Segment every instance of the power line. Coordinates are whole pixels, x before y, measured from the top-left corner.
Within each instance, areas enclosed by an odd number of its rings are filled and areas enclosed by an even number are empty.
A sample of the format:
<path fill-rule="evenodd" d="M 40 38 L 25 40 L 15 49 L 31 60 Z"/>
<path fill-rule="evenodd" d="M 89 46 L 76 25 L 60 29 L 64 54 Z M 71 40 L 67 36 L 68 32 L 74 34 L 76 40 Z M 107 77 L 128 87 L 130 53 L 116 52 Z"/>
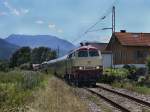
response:
<path fill-rule="evenodd" d="M 85 33 L 88 33 L 90 30 L 91 29 L 97 25 L 97 24 L 103 20 L 111 13 L 113 12 L 111 12 L 114 5 L 117 1 L 118 0 L 115 0 L 110 6 L 104 15 L 100 18 L 99 19 L 99 20 L 85 31 Z"/>
<path fill-rule="evenodd" d="M 115 0 L 110 6 L 104 15 L 98 19 L 98 21 L 95 22 L 92 26 L 90 26 L 87 30 L 85 30 L 85 32 L 83 32 L 83 34 L 77 38 L 72 41 L 73 43 L 79 39 L 83 38 L 88 32 L 99 31 L 104 29 L 91 30 L 93 28 L 99 23 L 103 20 L 111 13 L 113 5 L 114 6 L 114 4 L 119 0 Z M 91 30 L 91 31 L 90 30 Z"/>

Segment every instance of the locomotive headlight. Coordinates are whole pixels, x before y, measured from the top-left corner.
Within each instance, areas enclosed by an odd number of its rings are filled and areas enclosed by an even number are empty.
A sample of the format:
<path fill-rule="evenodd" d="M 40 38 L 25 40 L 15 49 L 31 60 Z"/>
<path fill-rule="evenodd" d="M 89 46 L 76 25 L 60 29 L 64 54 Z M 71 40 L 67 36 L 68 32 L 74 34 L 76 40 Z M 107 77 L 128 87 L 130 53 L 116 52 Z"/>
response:
<path fill-rule="evenodd" d="M 79 67 L 79 70 L 83 70 L 83 67 Z"/>
<path fill-rule="evenodd" d="M 96 69 L 100 69 L 100 66 L 97 66 Z"/>

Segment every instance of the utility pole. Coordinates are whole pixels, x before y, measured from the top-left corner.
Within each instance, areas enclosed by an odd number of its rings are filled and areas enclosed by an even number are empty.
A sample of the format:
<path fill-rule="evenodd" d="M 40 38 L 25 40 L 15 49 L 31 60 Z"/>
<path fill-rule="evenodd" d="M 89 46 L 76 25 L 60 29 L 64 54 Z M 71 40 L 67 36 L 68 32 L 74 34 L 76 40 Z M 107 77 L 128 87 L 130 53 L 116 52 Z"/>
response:
<path fill-rule="evenodd" d="M 115 6 L 113 6 L 112 9 L 112 27 L 107 28 L 103 28 L 102 30 L 106 30 L 111 29 L 112 31 L 112 36 L 115 32 L 115 25 L 116 27 L 115 23 L 116 25 L 115 20 Z M 111 60 L 111 68 L 113 68 L 113 51 L 112 51 Z M 111 49 L 112 49 L 112 45 L 111 44 Z M 115 69 L 115 66 L 114 67 Z"/>
<path fill-rule="evenodd" d="M 115 32 L 115 6 L 113 6 L 112 11 L 112 37 Z M 113 68 L 113 59 L 114 59 L 113 56 L 114 58 L 113 53 L 113 48 L 112 47 L 113 47 L 111 43 L 111 45 L 112 52 L 111 57 L 111 68 Z M 114 61 L 115 61 L 116 60 L 114 60 Z M 114 67 L 115 69 L 115 66 Z"/>
<path fill-rule="evenodd" d="M 115 33 L 115 6 L 113 6 L 112 11 L 112 34 Z"/>
<path fill-rule="evenodd" d="M 59 59 L 59 55 L 60 51 L 59 46 L 57 46 L 57 56 Z"/>
<path fill-rule="evenodd" d="M 115 6 L 113 6 L 112 9 L 112 26 L 111 27 L 100 29 L 102 30 L 106 30 L 111 29 L 112 30 L 112 34 L 115 33 L 115 25 L 116 27 L 115 23 L 116 25 L 115 20 Z"/>

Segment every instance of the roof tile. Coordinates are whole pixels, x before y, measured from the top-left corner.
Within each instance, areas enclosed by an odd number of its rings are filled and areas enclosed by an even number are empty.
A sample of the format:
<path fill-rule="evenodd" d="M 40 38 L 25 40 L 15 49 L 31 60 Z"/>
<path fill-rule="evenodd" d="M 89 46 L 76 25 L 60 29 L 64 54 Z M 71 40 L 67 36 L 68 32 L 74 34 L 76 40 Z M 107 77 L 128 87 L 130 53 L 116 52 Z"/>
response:
<path fill-rule="evenodd" d="M 120 32 L 116 32 L 115 35 L 119 41 L 122 45 L 133 46 L 150 46 L 150 33 L 129 33 L 125 32 L 125 33 Z"/>

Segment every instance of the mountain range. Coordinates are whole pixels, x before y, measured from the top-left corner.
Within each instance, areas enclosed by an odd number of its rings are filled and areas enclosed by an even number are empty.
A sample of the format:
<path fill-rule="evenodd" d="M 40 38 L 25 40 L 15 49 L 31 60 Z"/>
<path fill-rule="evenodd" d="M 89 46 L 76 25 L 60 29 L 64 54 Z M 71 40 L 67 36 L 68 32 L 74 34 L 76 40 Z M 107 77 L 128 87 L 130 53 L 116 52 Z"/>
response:
<path fill-rule="evenodd" d="M 6 59 L 10 58 L 10 57 L 14 51 L 18 49 L 19 47 L 19 46 L 12 44 L 3 39 L 0 39 L 0 59 Z"/>
<path fill-rule="evenodd" d="M 4 39 L 0 39 L 0 59 L 2 59 L 6 57 L 7 58 L 17 49 L 20 47 L 27 46 L 29 46 L 31 48 L 42 47 L 40 46 L 51 48 L 51 49 L 56 50 L 59 48 L 60 53 L 60 57 L 61 56 L 65 54 L 69 51 L 73 49 L 74 48 L 76 47 L 71 43 L 66 40 L 61 39 L 55 36 L 47 35 L 23 35 L 13 34 L 9 36 L 3 40 Z M 1 44 L 2 43 L 4 44 Z"/>

